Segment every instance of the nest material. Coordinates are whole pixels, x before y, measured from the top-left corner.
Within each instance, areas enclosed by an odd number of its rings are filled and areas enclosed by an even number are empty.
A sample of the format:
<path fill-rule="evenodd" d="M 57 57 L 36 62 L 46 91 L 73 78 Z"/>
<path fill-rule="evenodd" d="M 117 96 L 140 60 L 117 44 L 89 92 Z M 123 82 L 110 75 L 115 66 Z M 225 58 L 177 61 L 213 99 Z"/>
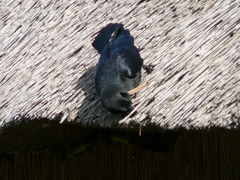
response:
<path fill-rule="evenodd" d="M 98 1 L 94 2 L 70 1 L 43 1 L 25 0 L 20 3 L 18 1 L 2 2 L 1 9 L 0 40 L 0 120 L 1 126 L 19 116 L 36 117 L 52 119 L 63 113 L 62 121 L 76 121 L 86 125 L 99 125 L 105 127 L 109 127 L 117 125 L 122 116 L 109 113 L 103 108 L 95 91 L 93 81 L 94 67 L 100 57 L 91 45 L 91 43 L 99 30 L 109 23 L 123 23 L 135 38 L 135 43 L 139 48 L 145 64 L 151 64 L 155 66 L 154 71 L 149 75 L 143 72 L 141 84 L 149 83 L 148 87 L 137 93 L 133 100 L 136 109 L 125 118 L 123 124 L 127 125 L 131 122 L 139 123 L 143 126 L 149 123 L 163 128 L 172 129 L 182 127 L 187 129 L 196 128 L 213 127 L 235 128 L 239 127 L 240 117 L 239 111 L 240 93 L 240 48 L 239 44 L 240 32 L 239 5 L 237 1 L 156 1 L 144 1 L 140 3 L 133 1 L 118 2 L 114 1 Z"/>

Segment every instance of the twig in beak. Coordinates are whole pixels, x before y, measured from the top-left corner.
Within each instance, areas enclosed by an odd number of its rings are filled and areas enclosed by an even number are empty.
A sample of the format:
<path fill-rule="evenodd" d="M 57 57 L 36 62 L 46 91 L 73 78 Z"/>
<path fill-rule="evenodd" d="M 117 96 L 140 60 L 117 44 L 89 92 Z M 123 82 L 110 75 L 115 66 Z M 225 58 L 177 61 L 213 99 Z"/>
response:
<path fill-rule="evenodd" d="M 133 94 L 143 89 L 148 86 L 148 83 L 144 83 L 146 84 L 140 85 L 137 87 L 133 89 L 128 91 L 129 94 Z"/>

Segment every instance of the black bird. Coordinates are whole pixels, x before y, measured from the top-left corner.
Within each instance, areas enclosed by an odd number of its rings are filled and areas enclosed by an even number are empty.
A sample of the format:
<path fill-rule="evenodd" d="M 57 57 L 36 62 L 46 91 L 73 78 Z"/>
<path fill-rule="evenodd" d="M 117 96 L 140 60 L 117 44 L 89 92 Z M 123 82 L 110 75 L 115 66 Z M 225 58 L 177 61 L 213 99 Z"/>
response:
<path fill-rule="evenodd" d="M 95 49 L 101 54 L 99 61 L 96 66 L 95 77 L 95 87 L 99 95 L 103 106 L 110 111 L 114 113 L 122 113 L 131 111 L 133 109 L 131 100 L 128 91 L 136 87 L 141 79 L 141 69 L 143 65 L 143 60 L 140 56 L 139 51 L 134 45 L 134 38 L 130 34 L 128 30 L 124 29 L 123 24 L 109 24 L 101 30 L 95 39 L 92 44 Z"/>

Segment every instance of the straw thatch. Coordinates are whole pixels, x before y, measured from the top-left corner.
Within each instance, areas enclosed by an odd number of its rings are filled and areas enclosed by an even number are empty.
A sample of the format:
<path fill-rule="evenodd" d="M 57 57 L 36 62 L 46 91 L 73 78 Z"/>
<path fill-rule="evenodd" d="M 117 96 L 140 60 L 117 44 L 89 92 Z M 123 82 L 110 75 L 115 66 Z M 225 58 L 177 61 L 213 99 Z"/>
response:
<path fill-rule="evenodd" d="M 2 1 L 0 8 L 0 97 L 0 121 L 2 125 L 20 117 L 41 118 L 53 119 L 57 116 L 62 115 L 61 121 L 75 121 L 85 125 L 99 125 L 105 127 L 118 126 L 118 121 L 122 120 L 121 126 L 129 125 L 129 122 L 139 123 L 143 126 L 150 124 L 167 129 L 180 128 L 195 128 L 214 127 L 235 128 L 239 126 L 240 76 L 240 49 L 239 42 L 240 36 L 239 1 L 156 1 L 96 1 L 81 1 L 71 0 L 55 1 L 25 0 L 23 1 Z M 95 91 L 93 82 L 94 66 L 100 57 L 90 44 L 99 30 L 110 22 L 123 23 L 135 38 L 135 43 L 139 48 L 145 64 L 151 64 L 155 66 L 153 73 L 149 75 L 143 72 L 141 83 L 149 83 L 148 87 L 137 93 L 133 100 L 135 107 L 134 111 L 123 119 L 122 115 L 114 115 L 104 110 Z"/>
<path fill-rule="evenodd" d="M 238 0 L 209 1 L 173 1 L 144 0 L 134 1 L 112 1 L 94 0 L 90 1 L 74 0 L 6 0 L 0 2 L 0 123 L 1 127 L 0 138 L 0 179 L 131 179 L 239 179 L 239 132 L 225 128 L 239 128 L 240 116 L 239 106 L 240 100 L 240 6 Z M 155 65 L 154 71 L 148 75 L 143 71 L 141 84 L 150 84 L 133 97 L 134 111 L 127 116 L 111 114 L 103 108 L 95 91 L 93 81 L 94 67 L 100 57 L 91 45 L 98 31 L 109 23 L 123 23 L 135 38 L 135 44 L 139 49 L 145 64 Z M 188 129 L 211 128 L 211 131 L 202 130 L 177 132 L 171 129 Z M 170 131 L 159 131 L 161 127 Z M 159 152 L 151 151 L 160 148 Z"/>

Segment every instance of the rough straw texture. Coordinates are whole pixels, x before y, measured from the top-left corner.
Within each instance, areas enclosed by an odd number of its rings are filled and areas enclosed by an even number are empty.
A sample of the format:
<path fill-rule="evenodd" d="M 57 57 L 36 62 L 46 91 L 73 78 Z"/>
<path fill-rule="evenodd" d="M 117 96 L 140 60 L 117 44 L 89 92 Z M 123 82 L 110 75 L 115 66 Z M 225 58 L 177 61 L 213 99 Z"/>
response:
<path fill-rule="evenodd" d="M 170 129 L 182 127 L 188 129 L 211 127 L 237 128 L 240 121 L 240 22 L 240 5 L 238 0 L 234 1 L 227 0 L 223 1 L 160 1 L 154 0 L 146 1 L 88 1 L 66 0 L 54 1 L 26 0 L 20 1 L 16 0 L 8 1 L 4 0 L 0 6 L 0 121 L 2 125 L 21 116 L 52 119 L 62 113 L 62 121 L 76 121 L 85 125 L 99 125 L 105 127 L 118 126 L 118 121 L 122 119 L 122 124 L 127 125 L 131 122 L 139 123 L 143 126 L 150 123 L 163 128 Z M 148 75 L 143 71 L 141 84 L 149 82 L 149 86 L 137 93 L 133 100 L 136 109 L 128 116 L 124 118 L 119 115 L 114 115 L 104 110 L 95 91 L 93 81 L 94 67 L 100 57 L 90 44 L 99 30 L 106 25 L 114 22 L 123 23 L 135 38 L 135 44 L 140 48 L 140 52 L 145 63 L 155 65 L 155 69 L 152 74 Z"/>

